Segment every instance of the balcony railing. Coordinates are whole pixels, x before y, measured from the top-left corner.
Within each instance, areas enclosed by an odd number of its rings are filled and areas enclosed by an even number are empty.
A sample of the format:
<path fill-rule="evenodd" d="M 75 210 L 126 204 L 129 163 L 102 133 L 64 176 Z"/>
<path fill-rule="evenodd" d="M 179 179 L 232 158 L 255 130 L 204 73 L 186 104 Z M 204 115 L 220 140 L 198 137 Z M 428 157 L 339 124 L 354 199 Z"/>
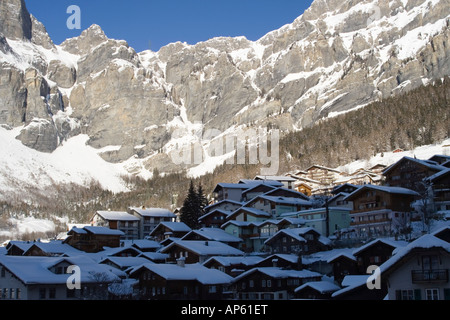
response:
<path fill-rule="evenodd" d="M 429 282 L 448 282 L 448 269 L 437 269 L 435 270 L 413 270 L 411 271 L 412 275 L 412 282 L 414 283 Z"/>

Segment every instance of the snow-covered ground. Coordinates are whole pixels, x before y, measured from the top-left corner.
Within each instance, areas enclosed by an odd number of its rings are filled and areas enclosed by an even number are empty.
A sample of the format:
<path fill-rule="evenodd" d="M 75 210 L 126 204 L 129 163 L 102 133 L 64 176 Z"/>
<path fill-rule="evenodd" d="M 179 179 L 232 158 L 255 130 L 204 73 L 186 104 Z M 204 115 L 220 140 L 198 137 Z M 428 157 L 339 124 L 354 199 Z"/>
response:
<path fill-rule="evenodd" d="M 450 155 L 450 137 L 442 142 L 437 144 L 429 145 L 418 147 L 413 150 L 406 150 L 402 152 L 388 152 L 380 153 L 373 157 L 368 160 L 361 160 L 355 161 L 345 165 L 338 167 L 337 169 L 343 172 L 347 172 L 352 173 L 361 168 L 368 169 L 378 164 L 390 165 L 396 162 L 402 158 L 406 156 L 419 159 L 425 160 L 430 158 L 434 155 Z"/>
<path fill-rule="evenodd" d="M 44 190 L 57 184 L 72 183 L 87 186 L 94 180 L 99 182 L 106 189 L 115 192 L 129 191 L 121 177 L 129 173 L 123 168 L 130 163 L 116 164 L 108 163 L 99 156 L 99 151 L 85 144 L 89 139 L 87 135 L 79 135 L 66 141 L 51 154 L 39 152 L 26 146 L 14 138 L 20 133 L 21 127 L 10 130 L 0 127 L 0 200 L 7 192 L 18 192 L 25 186 L 33 186 Z"/>

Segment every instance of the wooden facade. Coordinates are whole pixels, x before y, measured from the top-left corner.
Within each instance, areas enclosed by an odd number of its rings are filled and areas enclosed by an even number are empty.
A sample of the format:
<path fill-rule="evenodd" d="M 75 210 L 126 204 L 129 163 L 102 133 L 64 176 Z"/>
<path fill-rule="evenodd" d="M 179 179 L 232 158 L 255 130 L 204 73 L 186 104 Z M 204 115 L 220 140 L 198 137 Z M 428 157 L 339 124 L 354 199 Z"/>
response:
<path fill-rule="evenodd" d="M 394 186 L 406 188 L 417 191 L 420 191 L 423 187 L 423 179 L 431 176 L 442 170 L 443 167 L 434 162 L 429 162 L 408 157 L 405 157 L 400 160 L 383 171 L 383 175 L 385 176 L 385 184 L 389 186 Z"/>
<path fill-rule="evenodd" d="M 394 233 L 400 233 L 402 229 L 409 226 L 412 212 L 411 204 L 418 195 L 418 194 L 410 190 L 404 189 L 393 189 L 389 187 L 379 187 L 366 185 L 351 194 L 344 199 L 349 201 L 353 201 L 353 209 L 350 213 L 351 220 L 350 227 L 354 228 L 360 237 L 385 236 Z"/>

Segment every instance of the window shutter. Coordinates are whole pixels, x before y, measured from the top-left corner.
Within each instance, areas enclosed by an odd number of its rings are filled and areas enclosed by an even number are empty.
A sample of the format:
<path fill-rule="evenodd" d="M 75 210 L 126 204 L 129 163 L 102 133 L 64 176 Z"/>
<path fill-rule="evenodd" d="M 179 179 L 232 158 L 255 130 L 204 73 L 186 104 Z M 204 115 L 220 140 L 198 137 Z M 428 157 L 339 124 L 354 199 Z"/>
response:
<path fill-rule="evenodd" d="M 414 292 L 414 300 L 422 300 L 421 295 L 421 289 L 415 289 Z"/>

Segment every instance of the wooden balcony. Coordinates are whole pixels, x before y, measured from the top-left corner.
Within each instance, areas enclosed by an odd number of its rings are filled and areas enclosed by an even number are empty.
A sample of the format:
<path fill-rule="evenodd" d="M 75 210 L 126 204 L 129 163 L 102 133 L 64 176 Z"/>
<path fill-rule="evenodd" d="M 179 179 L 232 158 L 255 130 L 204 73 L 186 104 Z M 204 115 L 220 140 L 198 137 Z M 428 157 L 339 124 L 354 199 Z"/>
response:
<path fill-rule="evenodd" d="M 448 281 L 448 269 L 437 269 L 435 270 L 412 270 L 411 272 L 412 278 L 412 282 L 415 283 L 437 283 L 435 282 L 447 283 Z"/>

